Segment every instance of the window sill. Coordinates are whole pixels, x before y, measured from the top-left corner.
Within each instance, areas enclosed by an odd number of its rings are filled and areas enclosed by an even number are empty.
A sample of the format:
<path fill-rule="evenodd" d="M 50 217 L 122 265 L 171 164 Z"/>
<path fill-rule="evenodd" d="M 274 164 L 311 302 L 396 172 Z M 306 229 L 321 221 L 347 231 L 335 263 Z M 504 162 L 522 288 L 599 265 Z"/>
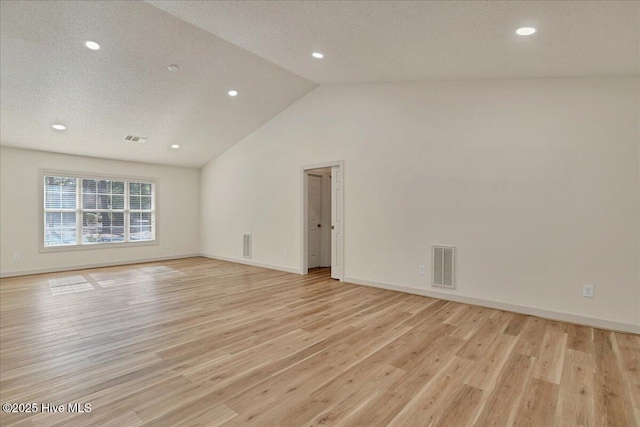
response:
<path fill-rule="evenodd" d="M 136 242 L 109 243 L 77 245 L 45 247 L 41 245 L 38 251 L 40 253 L 50 253 L 72 251 L 79 251 L 99 249 L 126 248 L 144 246 L 148 246 L 159 245 L 159 241 L 157 239 L 152 241 Z"/>

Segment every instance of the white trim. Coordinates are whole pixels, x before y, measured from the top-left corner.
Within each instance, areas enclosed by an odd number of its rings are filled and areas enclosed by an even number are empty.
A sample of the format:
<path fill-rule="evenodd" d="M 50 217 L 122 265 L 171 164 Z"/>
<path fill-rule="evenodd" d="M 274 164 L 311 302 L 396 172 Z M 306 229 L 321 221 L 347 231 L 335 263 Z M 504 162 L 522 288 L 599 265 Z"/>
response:
<path fill-rule="evenodd" d="M 235 263 L 247 265 L 257 267 L 280 271 L 296 274 L 300 274 L 300 270 L 295 268 L 278 265 L 259 262 L 247 259 L 240 259 L 220 256 L 202 253 L 200 253 L 199 256 L 217 260 Z"/>
<path fill-rule="evenodd" d="M 345 192 L 344 185 L 344 160 L 335 160 L 301 166 L 301 185 L 300 189 L 301 209 L 301 216 L 300 253 L 300 268 L 298 273 L 302 275 L 308 274 L 308 245 L 307 241 L 308 223 L 308 175 L 310 170 L 315 169 L 319 169 L 329 167 L 339 167 L 342 177 L 342 197 L 343 215 L 342 222 L 343 226 L 342 231 L 343 236 L 342 241 L 342 276 L 339 281 L 344 282 L 345 260 L 345 255 L 344 246 L 345 242 L 344 235 L 345 230 L 344 223 L 344 196 Z"/>
<path fill-rule="evenodd" d="M 344 280 L 349 283 L 408 293 L 445 300 L 503 310 L 555 320 L 610 330 L 631 333 L 640 334 L 640 325 L 598 318 L 584 316 L 582 315 L 514 304 L 505 302 L 501 302 L 450 294 L 433 290 L 429 290 L 403 286 L 350 277 L 345 277 Z"/>
<path fill-rule="evenodd" d="M 27 275 L 49 273 L 97 268 L 114 266 L 118 266 L 170 260 L 197 257 L 202 255 L 198 253 L 193 253 L 191 254 L 187 254 L 148 258 L 119 261 L 85 264 L 64 266 L 59 267 L 24 270 L 5 272 L 0 272 L 0 278 L 14 277 Z"/>
<path fill-rule="evenodd" d="M 329 161 L 312 164 L 304 165 L 301 168 L 302 170 L 321 169 L 329 167 L 338 166 L 342 168 L 344 165 L 344 160 L 337 160 L 333 161 Z"/>
<path fill-rule="evenodd" d="M 42 254 L 71 251 L 80 251 L 88 249 L 98 249 L 121 248 L 128 247 L 151 246 L 156 246 L 160 244 L 159 240 L 155 240 L 122 242 L 86 243 L 79 245 L 68 245 L 39 248 L 38 253 Z"/>

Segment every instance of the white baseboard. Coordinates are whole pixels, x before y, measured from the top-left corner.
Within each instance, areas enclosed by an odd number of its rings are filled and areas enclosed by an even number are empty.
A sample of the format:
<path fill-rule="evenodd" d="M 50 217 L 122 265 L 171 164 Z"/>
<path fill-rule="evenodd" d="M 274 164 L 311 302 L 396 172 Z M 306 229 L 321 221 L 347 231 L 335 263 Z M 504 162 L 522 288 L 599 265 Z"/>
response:
<path fill-rule="evenodd" d="M 548 319 L 561 321 L 610 330 L 617 331 L 640 334 L 640 325 L 584 316 L 570 313 L 554 311 L 540 308 L 524 306 L 510 303 L 494 301 L 445 293 L 434 290 L 426 290 L 415 288 L 384 283 L 351 277 L 344 277 L 345 282 L 390 290 L 420 295 L 445 300 L 481 306 L 535 316 Z"/>
<path fill-rule="evenodd" d="M 300 270 L 296 268 L 264 263 L 259 262 L 248 259 L 239 259 L 219 256 L 210 254 L 200 253 L 199 256 L 218 260 L 247 265 L 264 268 L 268 269 L 281 271 L 296 274 L 300 274 Z"/>
<path fill-rule="evenodd" d="M 344 281 L 350 283 L 425 296 L 445 300 L 481 306 L 545 318 L 573 323 L 610 330 L 640 334 L 640 325 L 637 325 L 605 319 L 596 318 L 575 314 L 519 305 L 445 293 L 434 290 L 421 289 L 385 283 L 345 276 Z M 251 260 L 230 258 L 201 253 L 187 254 L 131 260 L 66 266 L 6 272 L 0 272 L 0 278 L 85 269 L 135 264 L 196 257 L 200 256 L 213 259 L 281 271 L 300 275 L 300 270 L 295 268 L 258 262 Z"/>
<path fill-rule="evenodd" d="M 191 254 L 187 254 L 159 257 L 140 259 L 98 263 L 75 265 L 70 265 L 57 267 L 15 271 L 7 272 L 0 272 L 0 278 L 14 277 L 35 274 L 51 273 L 65 271 L 69 271 L 105 267 L 127 265 L 151 262 L 163 261 L 195 257 L 201 256 L 198 252 Z"/>

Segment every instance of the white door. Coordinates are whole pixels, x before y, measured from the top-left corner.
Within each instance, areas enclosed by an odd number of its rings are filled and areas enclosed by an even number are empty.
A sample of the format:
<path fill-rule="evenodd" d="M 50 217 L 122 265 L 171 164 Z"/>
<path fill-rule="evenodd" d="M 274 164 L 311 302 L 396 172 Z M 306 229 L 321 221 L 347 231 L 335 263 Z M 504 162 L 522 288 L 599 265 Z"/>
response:
<path fill-rule="evenodd" d="M 321 221 L 321 176 L 311 175 L 308 176 L 308 242 L 309 246 L 308 251 L 308 268 L 320 267 Z"/>
<path fill-rule="evenodd" d="M 342 171 L 339 166 L 332 167 L 331 182 L 331 247 L 331 277 L 339 280 L 343 280 L 343 211 L 342 176 Z"/>

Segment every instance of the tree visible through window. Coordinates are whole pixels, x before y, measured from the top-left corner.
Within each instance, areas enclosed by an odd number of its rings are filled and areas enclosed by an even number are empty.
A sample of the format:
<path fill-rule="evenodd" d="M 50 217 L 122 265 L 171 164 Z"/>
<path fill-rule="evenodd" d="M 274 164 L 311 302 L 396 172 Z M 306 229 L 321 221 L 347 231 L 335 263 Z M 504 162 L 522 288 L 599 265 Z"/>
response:
<path fill-rule="evenodd" d="M 55 246 L 76 244 L 77 238 L 77 228 L 76 224 L 77 220 L 77 179 L 75 178 L 46 176 L 45 181 L 45 246 Z"/>
<path fill-rule="evenodd" d="M 129 185 L 129 199 L 130 211 L 129 215 L 130 221 L 130 239 L 133 241 L 146 240 L 150 240 L 152 235 L 152 206 L 153 202 L 152 197 L 152 184 L 137 182 L 131 182 Z"/>
<path fill-rule="evenodd" d="M 150 182 L 86 178 L 82 177 L 44 175 L 44 246 L 46 247 L 152 241 L 155 240 L 155 185 Z"/>

